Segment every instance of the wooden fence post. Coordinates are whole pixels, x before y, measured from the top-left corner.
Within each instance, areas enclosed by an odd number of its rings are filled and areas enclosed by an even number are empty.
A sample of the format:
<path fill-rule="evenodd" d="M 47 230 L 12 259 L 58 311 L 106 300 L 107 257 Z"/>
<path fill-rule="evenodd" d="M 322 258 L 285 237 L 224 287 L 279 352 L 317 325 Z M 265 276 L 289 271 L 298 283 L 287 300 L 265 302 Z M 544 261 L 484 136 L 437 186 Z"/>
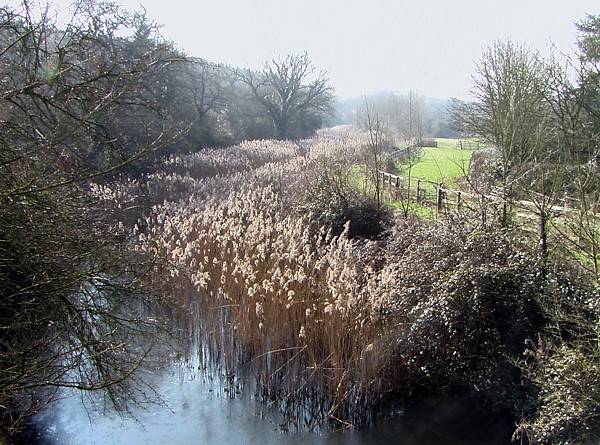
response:
<path fill-rule="evenodd" d="M 443 207 L 443 192 L 442 183 L 439 183 L 437 187 L 437 212 L 439 213 L 442 211 Z"/>
<path fill-rule="evenodd" d="M 420 202 L 420 180 L 417 180 L 416 195 L 416 203 L 419 204 Z"/>
<path fill-rule="evenodd" d="M 460 211 L 462 210 L 462 204 L 461 193 L 459 190 L 457 193 L 457 210 Z"/>

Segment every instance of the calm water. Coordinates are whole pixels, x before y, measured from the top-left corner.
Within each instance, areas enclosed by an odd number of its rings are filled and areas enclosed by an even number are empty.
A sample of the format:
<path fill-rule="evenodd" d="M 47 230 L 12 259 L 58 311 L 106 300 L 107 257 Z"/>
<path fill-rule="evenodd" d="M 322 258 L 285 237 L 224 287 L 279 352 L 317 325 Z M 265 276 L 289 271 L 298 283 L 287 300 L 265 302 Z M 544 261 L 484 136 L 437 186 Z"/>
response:
<path fill-rule="evenodd" d="M 273 409 L 269 409 L 247 397 L 232 400 L 222 394 L 218 387 L 188 367 L 185 371 L 170 369 L 157 378 L 157 390 L 167 406 L 151 405 L 145 409 L 135 409 L 133 417 L 124 418 L 112 412 L 104 412 L 100 404 L 84 403 L 78 394 L 67 395 L 54 406 L 35 419 L 36 430 L 26 442 L 38 445 L 106 445 L 110 444 L 143 445 L 165 444 L 170 445 L 269 445 L 273 444 L 292 445 L 332 445 L 336 444 L 361 445 L 374 445 L 505 444 L 510 443 L 511 426 L 509 421 L 489 417 L 469 401 L 458 398 L 434 405 L 424 404 L 393 420 L 387 421 L 369 430 L 357 432 L 320 433 L 289 433 L 282 428 L 283 420 Z"/>

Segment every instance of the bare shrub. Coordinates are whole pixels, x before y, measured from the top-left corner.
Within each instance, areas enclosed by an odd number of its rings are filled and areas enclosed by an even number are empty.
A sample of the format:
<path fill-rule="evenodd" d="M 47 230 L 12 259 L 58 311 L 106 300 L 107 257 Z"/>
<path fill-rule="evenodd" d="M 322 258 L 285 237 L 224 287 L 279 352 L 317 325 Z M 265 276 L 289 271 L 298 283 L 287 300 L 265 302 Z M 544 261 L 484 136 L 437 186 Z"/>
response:
<path fill-rule="evenodd" d="M 363 138 L 345 135 L 335 137 L 323 138 L 316 141 L 312 147 L 301 175 L 297 175 L 296 181 L 293 187 L 301 192 L 295 194 L 296 208 L 303 214 L 308 214 L 318 227 L 330 229 L 335 236 L 340 235 L 348 224 L 347 233 L 349 238 L 359 238 L 375 239 L 381 237 L 390 222 L 390 211 L 379 205 L 375 199 L 360 193 L 355 183 L 357 181 L 356 164 L 362 160 Z"/>

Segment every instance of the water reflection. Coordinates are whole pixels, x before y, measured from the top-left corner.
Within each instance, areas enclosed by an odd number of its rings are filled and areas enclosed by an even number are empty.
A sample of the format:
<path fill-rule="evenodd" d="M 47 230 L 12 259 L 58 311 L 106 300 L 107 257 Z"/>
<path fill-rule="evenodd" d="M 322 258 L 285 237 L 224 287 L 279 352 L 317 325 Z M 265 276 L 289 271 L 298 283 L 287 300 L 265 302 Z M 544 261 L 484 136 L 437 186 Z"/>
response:
<path fill-rule="evenodd" d="M 509 421 L 488 417 L 466 400 L 456 399 L 433 405 L 424 404 L 400 418 L 387 421 L 367 431 L 318 434 L 309 432 L 293 433 L 283 431 L 283 420 L 274 409 L 269 409 L 245 396 L 231 400 L 219 390 L 219 385 L 189 368 L 182 373 L 180 369 L 173 368 L 159 377 L 157 390 L 168 406 L 152 405 L 145 409 L 135 409 L 133 418 L 123 418 L 111 412 L 104 412 L 99 405 L 84 405 L 79 395 L 67 396 L 50 409 L 36 418 L 38 445 L 106 445 L 110 444 L 145 445 L 163 444 L 174 445 L 281 445 L 342 445 L 383 445 L 400 444 L 404 445 L 505 444 L 510 442 L 511 425 Z"/>

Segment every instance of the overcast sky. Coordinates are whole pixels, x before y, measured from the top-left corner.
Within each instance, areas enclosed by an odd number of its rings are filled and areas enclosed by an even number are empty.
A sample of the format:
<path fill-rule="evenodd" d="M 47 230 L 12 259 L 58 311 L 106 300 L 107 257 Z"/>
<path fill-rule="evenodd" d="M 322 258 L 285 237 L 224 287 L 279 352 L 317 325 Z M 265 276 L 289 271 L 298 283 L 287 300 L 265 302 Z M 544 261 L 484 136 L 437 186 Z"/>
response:
<path fill-rule="evenodd" d="M 494 40 L 509 38 L 514 41 L 526 43 L 531 48 L 546 51 L 552 43 L 564 51 L 574 48 L 576 35 L 574 23 L 588 13 L 600 14 L 600 0 L 594 0 L 309 0 L 117 0 L 125 6 L 132 9 L 143 4 L 151 18 L 163 25 L 163 34 L 176 43 L 189 54 L 213 61 L 254 68 L 260 67 L 266 59 L 290 53 L 308 52 L 315 65 L 328 71 L 337 93 L 342 96 L 353 96 L 384 90 L 405 92 L 413 88 L 423 95 L 436 97 L 465 96 L 471 87 L 471 76 L 482 49 Z"/>

